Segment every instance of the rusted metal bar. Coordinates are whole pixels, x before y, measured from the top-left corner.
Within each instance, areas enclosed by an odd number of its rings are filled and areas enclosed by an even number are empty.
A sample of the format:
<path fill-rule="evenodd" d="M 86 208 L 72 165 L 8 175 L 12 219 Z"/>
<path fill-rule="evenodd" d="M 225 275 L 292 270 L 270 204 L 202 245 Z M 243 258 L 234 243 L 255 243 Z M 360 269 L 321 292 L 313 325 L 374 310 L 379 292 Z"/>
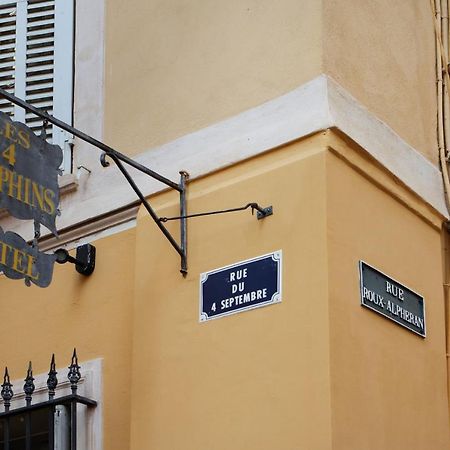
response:
<path fill-rule="evenodd" d="M 174 189 L 181 192 L 181 188 L 178 184 L 155 172 L 148 168 L 100 141 L 94 138 L 58 119 L 20 99 L 9 93 L 0 87 L 0 96 L 2 96 L 13 103 L 42 118 L 62 129 L 98 148 L 110 156 L 114 156 L 123 162 L 161 182 Z"/>

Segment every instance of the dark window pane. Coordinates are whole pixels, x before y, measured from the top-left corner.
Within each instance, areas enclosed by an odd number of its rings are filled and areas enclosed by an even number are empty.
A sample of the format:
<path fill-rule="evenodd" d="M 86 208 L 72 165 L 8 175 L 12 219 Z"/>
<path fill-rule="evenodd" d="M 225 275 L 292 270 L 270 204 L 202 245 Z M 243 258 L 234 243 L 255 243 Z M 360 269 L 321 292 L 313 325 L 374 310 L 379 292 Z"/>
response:
<path fill-rule="evenodd" d="M 10 417 L 9 421 L 10 425 L 10 450 L 25 450 L 25 415 L 16 415 L 11 417 Z"/>
<path fill-rule="evenodd" d="M 9 445 L 10 450 L 26 450 L 26 427 L 27 419 L 29 422 L 29 436 L 32 450 L 49 450 L 49 426 L 51 409 L 47 408 L 42 408 L 23 415 L 15 415 L 9 418 Z M 4 439 L 5 420 L 0 420 L 0 450 L 5 450 Z"/>
<path fill-rule="evenodd" d="M 0 420 L 0 450 L 26 450 L 28 437 L 31 450 L 53 450 L 54 446 L 59 449 L 68 449 L 70 446 L 70 407 L 62 405 L 54 407 L 47 407 L 47 405 L 35 405 L 40 407 L 19 415 L 13 414 Z M 6 445 L 7 438 L 9 446 Z"/>
<path fill-rule="evenodd" d="M 4 450 L 4 426 L 5 420 L 3 419 L 4 420 L 0 420 L 0 450 Z"/>
<path fill-rule="evenodd" d="M 47 407 L 43 409 L 37 410 L 31 413 L 32 435 L 31 446 L 32 450 L 49 450 L 49 415 L 50 411 Z"/>

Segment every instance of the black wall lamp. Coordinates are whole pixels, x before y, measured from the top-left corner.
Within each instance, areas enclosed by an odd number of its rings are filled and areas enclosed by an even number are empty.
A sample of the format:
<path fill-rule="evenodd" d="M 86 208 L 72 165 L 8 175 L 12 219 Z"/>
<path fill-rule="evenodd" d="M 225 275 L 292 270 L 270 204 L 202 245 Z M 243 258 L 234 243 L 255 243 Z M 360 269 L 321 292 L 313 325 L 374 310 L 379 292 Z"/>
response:
<path fill-rule="evenodd" d="M 68 262 L 75 264 L 76 271 L 81 274 L 87 276 L 91 275 L 94 271 L 95 267 L 96 249 L 94 245 L 88 244 L 84 244 L 76 248 L 76 257 L 72 257 L 66 249 L 57 249 L 55 252 L 56 258 L 56 262 L 60 264 L 64 264 Z"/>

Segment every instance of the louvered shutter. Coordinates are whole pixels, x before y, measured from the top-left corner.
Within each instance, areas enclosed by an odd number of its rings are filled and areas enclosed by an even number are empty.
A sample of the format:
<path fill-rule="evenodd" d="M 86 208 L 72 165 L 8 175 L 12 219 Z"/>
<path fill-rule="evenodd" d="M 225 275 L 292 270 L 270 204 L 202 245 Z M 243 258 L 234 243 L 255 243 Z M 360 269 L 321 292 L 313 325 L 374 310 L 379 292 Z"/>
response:
<path fill-rule="evenodd" d="M 73 47 L 74 13 L 73 0 L 0 0 L 0 85 L 29 103 L 48 112 L 64 122 L 72 124 L 73 84 Z M 14 115 L 14 120 L 22 121 L 39 133 L 42 126 L 42 120 L 20 108 L 0 100 L 0 110 Z M 65 150 L 64 171 L 70 171 L 71 160 L 70 137 L 64 131 L 49 125 L 47 131 L 49 140 L 61 146 Z"/>
<path fill-rule="evenodd" d="M 10 93 L 14 93 L 15 64 L 14 63 L 15 57 L 16 35 L 16 3 L 0 3 L 0 85 Z M 0 110 L 11 115 L 13 114 L 13 105 L 4 99 L 0 99 Z"/>

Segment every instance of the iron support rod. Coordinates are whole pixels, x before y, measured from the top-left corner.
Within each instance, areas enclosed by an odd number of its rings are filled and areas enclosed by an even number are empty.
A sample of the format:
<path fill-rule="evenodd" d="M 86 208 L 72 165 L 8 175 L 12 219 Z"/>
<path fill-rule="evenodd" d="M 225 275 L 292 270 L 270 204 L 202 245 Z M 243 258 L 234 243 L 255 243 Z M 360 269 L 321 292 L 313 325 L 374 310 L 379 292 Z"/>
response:
<path fill-rule="evenodd" d="M 180 222 L 180 244 L 182 252 L 181 257 L 181 268 L 180 272 L 186 277 L 187 271 L 187 219 L 183 218 Z M 182 171 L 180 174 L 180 215 L 184 217 L 187 213 L 186 196 L 186 182 L 188 178 L 188 174 Z M 157 223 L 160 223 L 159 219 Z"/>
<path fill-rule="evenodd" d="M 125 168 L 120 160 L 114 155 L 110 155 L 114 161 L 137 195 L 146 209 L 157 225 L 181 257 L 185 256 L 181 248 L 164 225 L 160 222 L 158 217 L 152 208 L 131 177 L 128 172 Z M 178 191 L 182 188 L 178 187 Z"/>
<path fill-rule="evenodd" d="M 202 213 L 197 213 L 188 215 L 182 214 L 180 216 L 172 217 L 160 217 L 158 220 L 162 222 L 177 220 L 184 220 L 189 218 L 200 217 L 204 216 L 221 214 L 226 213 L 242 211 L 252 207 L 252 211 L 256 210 L 264 214 L 264 210 L 256 203 L 249 203 L 242 207 L 234 208 L 223 210 L 206 212 Z"/>
<path fill-rule="evenodd" d="M 138 170 L 148 175 L 174 189 L 181 192 L 178 184 L 155 172 L 114 149 L 113 148 L 75 128 L 39 109 L 18 98 L 1 88 L 0 89 L 0 95 L 2 96 L 11 102 L 27 110 L 62 129 L 72 134 L 103 151 L 110 156 L 114 156 L 120 160 L 128 164 Z"/>

